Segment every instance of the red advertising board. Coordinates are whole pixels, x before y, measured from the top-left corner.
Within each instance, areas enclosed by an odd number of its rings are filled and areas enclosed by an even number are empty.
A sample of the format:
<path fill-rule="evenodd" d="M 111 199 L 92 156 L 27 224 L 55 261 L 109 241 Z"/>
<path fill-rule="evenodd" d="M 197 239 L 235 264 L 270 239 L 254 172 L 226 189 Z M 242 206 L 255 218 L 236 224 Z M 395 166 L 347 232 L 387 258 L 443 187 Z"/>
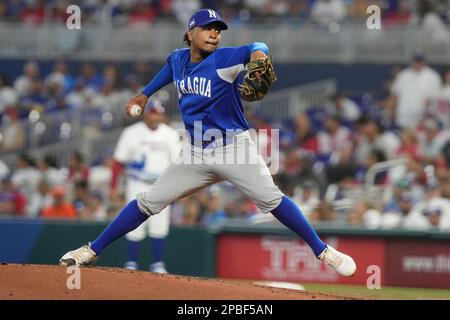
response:
<path fill-rule="evenodd" d="M 385 260 L 386 254 L 385 241 L 381 239 L 348 237 L 330 237 L 323 239 L 329 244 L 339 250 L 352 255 L 358 266 L 356 276 L 349 278 L 345 278 L 338 275 L 334 270 L 317 260 L 309 247 L 303 241 L 290 237 L 232 234 L 221 234 L 218 240 L 217 276 L 225 278 L 257 279 L 285 281 L 319 282 L 328 283 L 367 284 L 367 280 L 373 275 L 377 276 L 380 285 L 384 285 L 386 264 Z"/>
<path fill-rule="evenodd" d="M 388 272 L 387 280 L 390 285 L 399 286 L 424 287 L 443 288 L 450 289 L 450 243 L 446 242 L 431 241 L 403 240 L 391 240 L 388 245 Z"/>

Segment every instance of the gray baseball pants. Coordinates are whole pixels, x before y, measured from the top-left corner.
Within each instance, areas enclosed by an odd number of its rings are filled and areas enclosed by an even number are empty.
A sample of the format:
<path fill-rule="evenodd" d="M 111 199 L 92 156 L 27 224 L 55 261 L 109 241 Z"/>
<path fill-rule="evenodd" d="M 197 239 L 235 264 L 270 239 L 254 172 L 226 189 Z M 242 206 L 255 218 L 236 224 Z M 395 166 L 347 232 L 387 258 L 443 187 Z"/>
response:
<path fill-rule="evenodd" d="M 225 146 L 221 146 L 220 140 L 216 142 L 214 147 L 205 149 L 193 146 L 189 143 L 184 144 L 176 161 L 170 165 L 166 169 L 148 191 L 137 194 L 137 200 L 138 206 L 141 211 L 149 215 L 153 215 L 159 213 L 167 206 L 176 200 L 187 196 L 203 188 L 223 180 L 230 182 L 247 196 L 252 199 L 263 213 L 271 212 L 279 205 L 284 195 L 275 184 L 267 166 L 247 131 L 233 136 L 233 141 Z"/>

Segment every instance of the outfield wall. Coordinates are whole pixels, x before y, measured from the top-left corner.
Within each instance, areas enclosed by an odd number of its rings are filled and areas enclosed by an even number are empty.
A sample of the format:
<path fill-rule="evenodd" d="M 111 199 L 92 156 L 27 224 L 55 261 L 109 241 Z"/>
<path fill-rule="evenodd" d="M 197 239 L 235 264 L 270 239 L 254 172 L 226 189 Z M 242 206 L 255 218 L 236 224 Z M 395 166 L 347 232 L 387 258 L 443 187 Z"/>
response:
<path fill-rule="evenodd" d="M 220 228 L 212 229 L 189 227 L 172 227 L 167 244 L 166 261 L 168 270 L 174 274 L 213 277 L 286 281 L 355 284 L 366 285 L 368 280 L 373 284 L 373 275 L 379 271 L 379 278 L 381 286 L 402 286 L 440 288 L 450 289 L 450 233 L 433 232 L 384 231 L 317 227 L 319 234 L 330 244 L 336 248 L 352 255 L 358 264 L 357 274 L 351 278 L 342 278 L 316 259 L 303 241 L 298 240 L 292 232 L 277 225 L 259 226 L 226 225 Z M 31 220 L 0 220 L 0 262 L 19 263 L 54 264 L 67 250 L 76 248 L 93 239 L 104 229 L 106 223 L 66 222 Z M 105 250 L 97 264 L 101 266 L 122 267 L 126 258 L 126 242 L 121 238 Z M 140 264 L 142 270 L 146 270 L 150 263 L 150 246 L 148 242 L 142 242 Z"/>

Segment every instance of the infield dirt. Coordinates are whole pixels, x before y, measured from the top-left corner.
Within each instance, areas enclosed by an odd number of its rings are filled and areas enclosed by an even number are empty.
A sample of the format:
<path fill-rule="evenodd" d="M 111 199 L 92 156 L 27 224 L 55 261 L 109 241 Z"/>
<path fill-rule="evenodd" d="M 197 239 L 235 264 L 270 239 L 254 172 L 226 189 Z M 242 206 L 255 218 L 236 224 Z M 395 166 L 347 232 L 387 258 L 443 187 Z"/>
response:
<path fill-rule="evenodd" d="M 68 289 L 67 282 L 74 284 L 73 279 L 65 267 L 48 265 L 33 265 L 1 264 L 0 269 L 0 300 L 25 300 L 29 299 L 46 300 L 131 300 L 285 300 L 304 300 L 355 299 L 355 297 L 337 295 L 333 294 L 266 287 L 256 285 L 249 282 L 241 282 L 173 275 L 166 275 L 140 271 L 133 271 L 117 268 L 96 267 L 80 268 L 80 289 Z"/>

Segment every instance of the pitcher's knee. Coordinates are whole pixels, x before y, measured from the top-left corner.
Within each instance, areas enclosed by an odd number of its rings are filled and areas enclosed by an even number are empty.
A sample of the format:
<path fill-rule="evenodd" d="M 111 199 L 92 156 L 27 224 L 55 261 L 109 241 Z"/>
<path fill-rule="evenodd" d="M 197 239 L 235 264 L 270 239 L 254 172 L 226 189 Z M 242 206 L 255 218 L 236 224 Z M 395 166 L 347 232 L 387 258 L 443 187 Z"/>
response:
<path fill-rule="evenodd" d="M 144 213 L 149 215 L 149 216 L 158 214 L 159 213 L 169 204 L 164 200 L 158 200 L 152 192 L 142 192 L 137 195 L 137 203 L 140 210 Z"/>
<path fill-rule="evenodd" d="M 263 212 L 261 213 L 269 213 L 279 206 L 281 202 L 284 195 L 280 192 L 280 194 L 275 197 L 269 199 L 261 200 L 263 201 L 258 201 L 254 200 L 259 209 Z"/>

